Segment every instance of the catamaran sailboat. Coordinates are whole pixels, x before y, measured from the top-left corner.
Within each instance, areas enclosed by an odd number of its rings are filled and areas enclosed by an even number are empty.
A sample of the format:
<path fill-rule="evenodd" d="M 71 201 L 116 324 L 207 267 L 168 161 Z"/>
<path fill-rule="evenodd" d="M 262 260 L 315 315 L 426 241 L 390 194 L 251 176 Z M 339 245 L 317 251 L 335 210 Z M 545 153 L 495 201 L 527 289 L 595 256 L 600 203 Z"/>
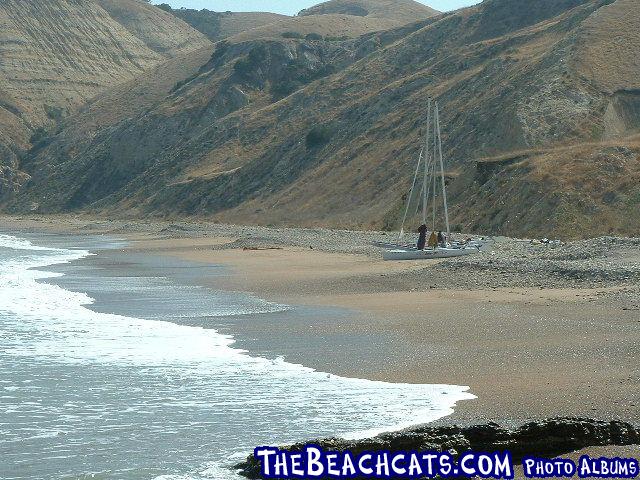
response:
<path fill-rule="evenodd" d="M 446 188 L 438 103 L 434 104 L 432 109 L 432 102 L 429 98 L 428 108 L 427 129 L 425 143 L 420 153 L 406 207 L 403 220 L 398 244 L 387 244 L 383 245 L 386 249 L 383 254 L 384 260 L 414 260 L 448 258 L 478 253 L 484 244 L 480 241 L 456 242 L 451 241 L 451 236 Z M 438 243 L 430 242 L 429 246 L 421 250 L 415 245 L 404 244 L 404 228 L 408 217 L 413 195 L 422 172 L 422 186 L 421 197 L 423 225 L 427 225 L 427 214 L 430 206 L 432 215 L 432 232 L 436 232 L 436 221 L 438 205 L 437 198 L 438 183 L 441 183 L 441 187 L 444 217 L 446 229 L 446 236 Z"/>

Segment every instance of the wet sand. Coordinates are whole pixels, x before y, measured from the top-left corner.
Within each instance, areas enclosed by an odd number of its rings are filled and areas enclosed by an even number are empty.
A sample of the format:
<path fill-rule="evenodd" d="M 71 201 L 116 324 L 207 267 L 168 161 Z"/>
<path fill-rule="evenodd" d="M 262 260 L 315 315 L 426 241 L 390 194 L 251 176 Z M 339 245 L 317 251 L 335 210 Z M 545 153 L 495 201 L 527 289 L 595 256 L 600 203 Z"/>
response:
<path fill-rule="evenodd" d="M 131 252 L 170 256 L 189 261 L 225 265 L 235 273 L 225 281 L 224 288 L 251 292 L 270 300 L 291 304 L 342 308 L 348 312 L 337 322 L 314 317 L 270 327 L 270 335 L 282 338 L 283 350 L 288 338 L 331 339 L 324 347 L 305 352 L 305 341 L 295 342 L 296 348 L 286 348 L 287 359 L 337 374 L 397 382 L 466 384 L 479 399 L 459 404 L 454 415 L 440 422 L 461 424 L 494 421 L 505 425 L 558 416 L 583 416 L 598 419 L 640 422 L 640 316 L 638 312 L 638 289 L 623 282 L 599 282 L 599 287 L 559 288 L 557 279 L 553 280 L 554 288 L 520 287 L 520 283 L 489 288 L 482 283 L 470 289 L 469 278 L 479 278 L 476 271 L 452 271 L 444 278 L 441 269 L 418 262 L 383 262 L 373 254 L 327 251 L 261 240 L 250 244 L 249 249 L 237 248 L 239 237 L 234 229 L 177 230 L 158 224 L 119 224 L 81 220 L 36 221 L 25 228 L 46 228 L 87 233 L 106 232 L 129 238 Z M 214 285 L 211 278 L 193 278 L 194 283 Z"/>

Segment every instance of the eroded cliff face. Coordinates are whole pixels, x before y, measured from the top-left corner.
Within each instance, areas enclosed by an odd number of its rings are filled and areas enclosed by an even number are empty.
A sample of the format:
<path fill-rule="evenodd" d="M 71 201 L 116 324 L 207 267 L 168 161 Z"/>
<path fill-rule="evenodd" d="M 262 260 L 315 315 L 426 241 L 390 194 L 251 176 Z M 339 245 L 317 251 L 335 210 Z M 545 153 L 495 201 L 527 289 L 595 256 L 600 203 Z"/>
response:
<path fill-rule="evenodd" d="M 87 100 L 106 88 L 130 79 L 171 57 L 201 48 L 208 43 L 200 34 L 165 12 L 136 0 L 69 1 L 65 0 L 5 0 L 0 5 L 0 74 L 3 90 L 20 104 L 26 114 L 37 122 L 56 115 L 55 109 L 67 110 Z"/>
<path fill-rule="evenodd" d="M 6 0 L 0 3 L 0 123 L 3 127 L 0 136 L 0 161 L 5 169 L 16 170 L 19 156 L 57 128 L 58 124 L 78 107 L 101 92 L 115 85 L 128 81 L 171 58 L 194 51 L 210 44 L 202 35 L 169 14 L 138 0 Z M 14 178 L 26 178 L 16 171 Z"/>

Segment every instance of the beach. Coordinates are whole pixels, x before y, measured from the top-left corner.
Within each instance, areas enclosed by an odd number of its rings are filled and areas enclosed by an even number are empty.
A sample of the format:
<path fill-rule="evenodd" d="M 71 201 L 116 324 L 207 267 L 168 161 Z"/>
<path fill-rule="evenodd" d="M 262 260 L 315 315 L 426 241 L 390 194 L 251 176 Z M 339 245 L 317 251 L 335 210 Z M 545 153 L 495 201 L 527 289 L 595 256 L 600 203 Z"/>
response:
<path fill-rule="evenodd" d="M 640 291 L 640 240 L 606 238 L 565 244 L 497 238 L 491 250 L 462 260 L 423 262 L 383 262 L 372 242 L 393 240 L 390 233 L 246 227 L 196 223 L 117 221 L 68 216 L 1 218 L 2 229 L 18 232 L 51 232 L 80 237 L 102 235 L 125 240 L 120 262 L 138 256 L 180 261 L 197 266 L 223 266 L 232 274 L 219 277 L 206 268 L 180 268 L 180 273 L 190 284 L 250 294 L 270 302 L 309 308 L 309 314 L 288 316 L 285 321 L 272 318 L 258 324 L 227 321 L 220 333 L 233 335 L 239 348 L 259 353 L 263 347 L 293 363 L 343 377 L 396 383 L 466 385 L 477 399 L 458 402 L 453 414 L 440 419 L 434 425 L 466 425 L 494 422 L 507 426 L 562 416 L 639 423 Z"/>
<path fill-rule="evenodd" d="M 228 266 L 234 274 L 225 280 L 227 289 L 250 292 L 264 299 L 296 305 L 314 305 L 343 308 L 351 311 L 342 324 L 324 325 L 320 318 L 311 326 L 294 326 L 316 336 L 338 327 L 343 335 L 355 336 L 375 332 L 394 340 L 375 346 L 375 354 L 344 351 L 325 359 L 320 353 L 288 352 L 293 361 L 341 375 L 397 382 L 428 383 L 450 383 L 469 386 L 478 399 L 461 403 L 446 421 L 468 422 L 487 421 L 517 422 L 562 415 L 588 416 L 593 418 L 640 420 L 639 390 L 640 368 L 640 298 L 637 280 L 640 273 L 640 240 L 612 241 L 612 249 L 593 248 L 593 259 L 584 250 L 577 261 L 564 260 L 565 278 L 558 271 L 546 272 L 542 264 L 553 248 L 561 258 L 572 257 L 573 247 L 537 246 L 538 255 L 529 253 L 532 272 L 519 274 L 521 264 L 489 253 L 471 263 L 490 262 L 484 270 L 457 261 L 451 269 L 442 262 L 383 262 L 369 243 L 381 234 L 369 233 L 357 234 L 324 230 L 307 231 L 198 224 L 120 222 L 70 217 L 3 219 L 3 225 L 25 230 L 45 230 L 72 233 L 106 233 L 128 239 L 130 252 L 168 256 L 190 261 Z M 208 285 L 210 278 L 193 278 L 196 283 Z"/>
<path fill-rule="evenodd" d="M 388 264 L 375 258 L 288 248 L 281 250 L 213 250 L 204 244 L 193 247 L 175 246 L 172 240 L 162 240 L 165 254 L 187 259 L 229 265 L 236 273 L 229 288 L 248 290 L 268 298 L 294 304 L 339 306 L 353 311 L 353 318 L 340 327 L 344 333 L 356 336 L 373 331 L 393 335 L 397 341 L 377 347 L 376 353 L 357 369 L 352 368 L 353 352 L 341 352 L 345 357 L 344 364 L 330 367 L 337 374 L 389 381 L 420 383 L 452 383 L 470 386 L 478 400 L 461 403 L 446 421 L 474 422 L 493 421 L 513 423 L 556 416 L 584 416 L 600 418 L 640 419 L 637 379 L 640 375 L 637 359 L 640 345 L 638 311 L 632 307 L 638 295 L 632 287 L 616 283 L 595 287 L 545 289 L 507 286 L 488 289 L 437 288 L 438 272 L 431 277 L 421 264 L 394 262 Z M 325 369 L 329 366 L 318 358 L 312 366 Z M 136 248 L 145 249 L 149 244 L 142 241 Z M 322 321 L 314 327 L 322 331 Z"/>
<path fill-rule="evenodd" d="M 222 284 L 232 273 L 227 267 L 126 249 L 128 242 L 112 235 L 14 231 L 0 230 L 0 419 L 0 478 L 19 480 L 96 477 L 135 480 L 178 478 L 185 480 L 239 480 L 233 466 L 256 446 L 298 442 L 315 437 L 366 438 L 434 421 L 452 413 L 457 402 L 474 398 L 465 386 L 386 382 L 343 376 L 291 362 L 289 352 L 324 352 L 329 345 L 353 346 L 358 337 L 282 336 L 270 325 L 302 325 L 317 318 L 338 324 L 349 314 L 340 308 L 296 306 L 268 301 L 253 294 L 225 289 Z M 371 336 L 371 345 L 382 344 L 382 337 Z M 209 287 L 198 284 L 198 279 L 207 278 Z"/>

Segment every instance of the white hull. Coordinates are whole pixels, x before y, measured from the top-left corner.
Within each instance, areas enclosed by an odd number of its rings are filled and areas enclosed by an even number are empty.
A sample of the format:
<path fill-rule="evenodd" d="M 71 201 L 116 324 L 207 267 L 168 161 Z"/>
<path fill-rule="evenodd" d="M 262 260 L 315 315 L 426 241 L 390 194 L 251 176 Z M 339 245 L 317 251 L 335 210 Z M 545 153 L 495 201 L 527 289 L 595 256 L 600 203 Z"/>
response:
<path fill-rule="evenodd" d="M 450 258 L 474 254 L 479 252 L 479 249 L 475 247 L 467 247 L 465 248 L 442 248 L 419 250 L 415 249 L 403 248 L 394 249 L 383 252 L 383 259 L 388 261 L 407 260 L 422 260 Z"/>

